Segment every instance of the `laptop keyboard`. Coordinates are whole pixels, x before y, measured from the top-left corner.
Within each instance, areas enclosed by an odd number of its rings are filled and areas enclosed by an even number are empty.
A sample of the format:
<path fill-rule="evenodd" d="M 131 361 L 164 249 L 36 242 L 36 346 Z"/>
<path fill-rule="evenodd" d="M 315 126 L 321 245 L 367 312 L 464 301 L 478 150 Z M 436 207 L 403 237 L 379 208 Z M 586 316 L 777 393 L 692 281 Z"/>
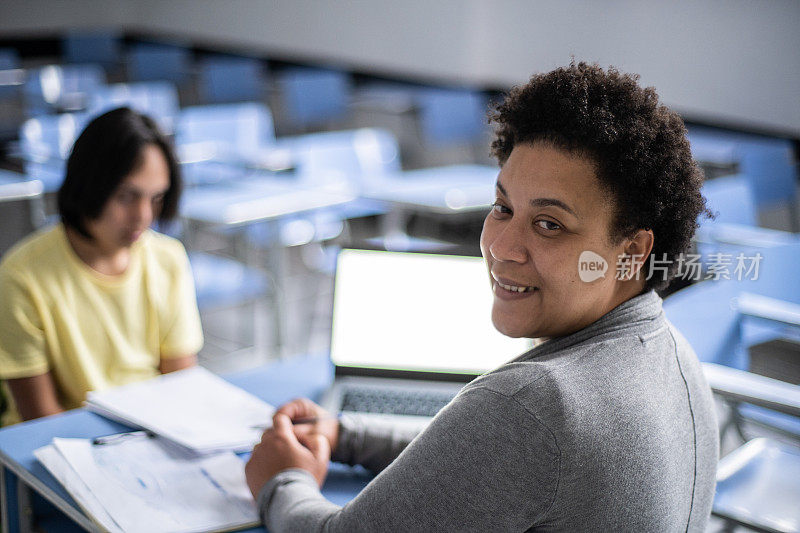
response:
<path fill-rule="evenodd" d="M 447 404 L 451 401 L 455 394 L 438 391 L 413 391 L 370 388 L 366 387 L 348 386 L 344 391 L 342 403 L 342 411 L 404 415 L 425 416 L 432 417 Z"/>

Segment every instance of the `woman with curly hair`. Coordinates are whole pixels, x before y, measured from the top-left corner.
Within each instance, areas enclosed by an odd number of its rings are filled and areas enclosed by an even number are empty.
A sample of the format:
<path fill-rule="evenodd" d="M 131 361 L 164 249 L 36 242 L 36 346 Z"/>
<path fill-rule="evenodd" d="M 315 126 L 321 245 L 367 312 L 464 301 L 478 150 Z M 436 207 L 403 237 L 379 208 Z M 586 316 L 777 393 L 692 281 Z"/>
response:
<path fill-rule="evenodd" d="M 704 531 L 714 492 L 718 438 L 711 394 L 693 350 L 665 317 L 656 290 L 675 276 L 678 258 L 687 248 L 705 203 L 700 193 L 702 177 L 692 157 L 680 117 L 659 103 L 655 90 L 638 86 L 637 77 L 583 63 L 575 64 L 533 77 L 527 85 L 513 89 L 490 117 L 498 125 L 493 151 L 500 163 L 495 202 L 484 223 L 481 244 L 494 297 L 492 319 L 496 329 L 509 336 L 541 339 L 534 349 L 469 383 L 420 435 L 403 435 L 399 429 L 371 427 L 351 416 L 335 422 L 293 426 L 291 420 L 325 413 L 308 400 L 296 400 L 279 409 L 246 468 L 248 482 L 269 531 Z M 364 466 L 381 473 L 343 509 L 325 500 L 319 492 L 330 459 Z"/>

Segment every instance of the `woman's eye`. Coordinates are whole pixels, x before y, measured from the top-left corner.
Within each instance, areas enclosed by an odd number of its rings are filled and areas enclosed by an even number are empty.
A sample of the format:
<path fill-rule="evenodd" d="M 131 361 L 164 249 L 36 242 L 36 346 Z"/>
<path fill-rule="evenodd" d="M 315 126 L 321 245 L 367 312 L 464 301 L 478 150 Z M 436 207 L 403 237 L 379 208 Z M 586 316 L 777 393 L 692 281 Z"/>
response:
<path fill-rule="evenodd" d="M 535 222 L 535 226 L 536 225 L 545 230 L 550 231 L 556 231 L 561 229 L 561 226 L 558 224 L 549 220 L 540 220 Z"/>
<path fill-rule="evenodd" d="M 511 210 L 502 204 L 496 202 L 492 204 L 492 209 L 493 213 L 498 214 L 510 214 Z"/>
<path fill-rule="evenodd" d="M 123 204 L 127 204 L 133 201 L 134 199 L 134 195 L 127 192 L 120 192 L 122 193 L 118 193 L 116 197 L 118 202 L 122 203 Z"/>

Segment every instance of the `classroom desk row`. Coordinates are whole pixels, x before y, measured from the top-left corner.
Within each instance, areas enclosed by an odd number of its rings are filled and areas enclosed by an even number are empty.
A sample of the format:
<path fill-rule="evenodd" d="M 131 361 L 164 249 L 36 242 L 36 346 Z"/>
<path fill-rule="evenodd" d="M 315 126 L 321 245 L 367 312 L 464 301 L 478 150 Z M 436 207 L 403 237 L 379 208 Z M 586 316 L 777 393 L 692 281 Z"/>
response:
<path fill-rule="evenodd" d="M 89 531 L 99 531 L 98 527 L 81 511 L 75 502 L 55 479 L 34 457 L 33 450 L 50 443 L 54 437 L 91 438 L 127 431 L 132 428 L 106 419 L 82 408 L 64 413 L 16 425 L 0 430 L 0 483 L 2 503 L 2 531 L 12 533 L 33 531 L 33 525 L 42 526 L 48 531 L 77 531 L 79 526 Z M 235 385 L 276 406 L 300 396 L 316 399 L 332 380 L 332 369 L 327 356 L 305 356 L 277 362 L 254 369 L 240 372 L 223 377 Z M 332 502 L 343 505 L 359 493 L 372 477 L 366 470 L 333 463 L 322 492 Z M 34 495 L 43 498 L 58 510 L 49 509 L 43 517 L 36 516 L 31 505 Z M 263 526 L 246 530 L 252 532 L 264 532 Z M 242 468 L 247 454 L 243 454 Z"/>

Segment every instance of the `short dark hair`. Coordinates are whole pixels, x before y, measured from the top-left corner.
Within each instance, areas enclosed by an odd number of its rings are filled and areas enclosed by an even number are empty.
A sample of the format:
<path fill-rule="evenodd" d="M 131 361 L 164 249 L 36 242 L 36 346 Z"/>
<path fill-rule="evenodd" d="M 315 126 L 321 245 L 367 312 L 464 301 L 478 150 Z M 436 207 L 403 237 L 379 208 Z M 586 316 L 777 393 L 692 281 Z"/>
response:
<path fill-rule="evenodd" d="M 144 147 L 151 144 L 160 148 L 168 164 L 170 184 L 157 217 L 159 221 L 169 221 L 177 214 L 181 185 L 179 166 L 170 143 L 161 132 L 153 119 L 126 107 L 122 107 L 107 112 L 93 119 L 86 127 L 75 142 L 67 162 L 65 178 L 57 194 L 57 204 L 61 219 L 65 226 L 73 228 L 88 239 L 93 238 L 86 229 L 84 221 L 98 218 L 109 199 L 122 181 L 142 163 Z"/>
<path fill-rule="evenodd" d="M 644 289 L 662 289 L 675 276 L 679 255 L 688 250 L 701 213 L 709 214 L 700 191 L 703 180 L 702 171 L 693 159 L 684 124 L 679 115 L 660 103 L 653 87 L 643 88 L 638 85 L 638 75 L 624 74 L 612 67 L 604 70 L 596 64 L 573 62 L 569 66 L 533 76 L 526 85 L 513 88 L 504 100 L 493 105 L 489 119 L 497 125 L 492 152 L 502 166 L 516 144 L 542 142 L 590 159 L 595 163 L 600 183 L 614 201 L 616 211 L 609 234 L 613 242 L 631 236 L 639 229 L 651 229 L 654 235 L 653 249 L 642 269 L 645 274 L 653 258 L 667 259 L 669 267 L 666 276 L 650 276 Z"/>

